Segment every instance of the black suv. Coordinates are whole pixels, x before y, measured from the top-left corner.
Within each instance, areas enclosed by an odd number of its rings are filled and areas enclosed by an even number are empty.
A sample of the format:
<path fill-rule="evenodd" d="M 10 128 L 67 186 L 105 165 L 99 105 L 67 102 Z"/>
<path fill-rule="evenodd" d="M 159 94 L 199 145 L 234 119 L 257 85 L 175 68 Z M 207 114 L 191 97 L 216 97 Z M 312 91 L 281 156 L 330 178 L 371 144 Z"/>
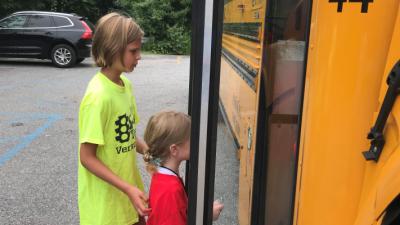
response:
<path fill-rule="evenodd" d="M 14 13 L 0 20 L 0 57 L 23 58 L 28 58 L 51 59 L 54 65 L 58 67 L 69 67 L 77 63 L 82 62 L 85 58 L 90 57 L 91 50 L 93 25 L 82 17 L 72 14 L 36 11 L 25 11 Z"/>

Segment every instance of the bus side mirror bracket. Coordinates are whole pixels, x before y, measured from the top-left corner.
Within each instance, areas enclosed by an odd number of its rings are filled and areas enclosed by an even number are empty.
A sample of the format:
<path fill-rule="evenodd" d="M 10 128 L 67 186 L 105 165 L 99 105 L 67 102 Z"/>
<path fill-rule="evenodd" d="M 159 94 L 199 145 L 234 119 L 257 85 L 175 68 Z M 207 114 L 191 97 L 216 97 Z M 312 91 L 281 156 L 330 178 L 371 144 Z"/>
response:
<path fill-rule="evenodd" d="M 371 145 L 369 150 L 363 152 L 364 158 L 368 161 L 373 160 L 377 162 L 383 149 L 385 142 L 383 132 L 387 119 L 391 111 L 397 97 L 400 93 L 400 59 L 394 66 L 388 76 L 387 81 L 388 86 L 389 86 L 387 91 L 376 121 L 370 132 L 368 133 L 367 137 L 370 141 Z"/>

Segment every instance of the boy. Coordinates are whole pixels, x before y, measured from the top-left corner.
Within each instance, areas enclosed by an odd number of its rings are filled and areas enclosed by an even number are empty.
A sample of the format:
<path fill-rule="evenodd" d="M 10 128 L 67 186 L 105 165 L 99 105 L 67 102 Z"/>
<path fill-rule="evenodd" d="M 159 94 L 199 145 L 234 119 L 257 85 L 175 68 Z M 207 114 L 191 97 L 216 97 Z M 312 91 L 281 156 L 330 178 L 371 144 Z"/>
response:
<path fill-rule="evenodd" d="M 142 153 L 147 147 L 144 141 L 136 137 L 136 125 L 139 120 L 136 107 L 135 99 L 133 95 L 131 82 L 121 72 L 132 72 L 141 58 L 140 54 L 141 40 L 143 32 L 137 24 L 131 18 L 115 13 L 111 13 L 102 17 L 96 25 L 96 29 L 93 40 L 92 53 L 95 62 L 101 69 L 92 79 L 88 85 L 85 95 L 82 100 L 79 112 L 79 139 L 80 147 L 79 152 L 78 185 L 78 198 L 81 225 L 120 225 L 145 224 L 143 217 L 151 211 L 144 206 L 148 200 L 143 191 L 143 184 L 136 163 L 136 152 Z"/>

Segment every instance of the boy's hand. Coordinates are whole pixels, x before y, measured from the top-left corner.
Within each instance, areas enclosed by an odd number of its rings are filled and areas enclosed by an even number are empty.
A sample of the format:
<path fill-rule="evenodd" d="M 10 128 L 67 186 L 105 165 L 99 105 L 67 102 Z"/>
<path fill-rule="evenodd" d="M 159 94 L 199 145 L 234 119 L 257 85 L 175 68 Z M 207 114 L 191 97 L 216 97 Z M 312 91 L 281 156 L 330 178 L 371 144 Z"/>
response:
<path fill-rule="evenodd" d="M 147 196 L 139 189 L 137 187 L 131 186 L 130 186 L 126 192 L 126 193 L 130 199 L 135 209 L 136 209 L 140 216 L 147 216 L 151 211 L 152 210 L 146 207 L 148 200 Z"/>
<path fill-rule="evenodd" d="M 217 220 L 220 214 L 224 207 L 224 205 L 217 200 L 215 200 L 213 204 L 213 221 Z"/>

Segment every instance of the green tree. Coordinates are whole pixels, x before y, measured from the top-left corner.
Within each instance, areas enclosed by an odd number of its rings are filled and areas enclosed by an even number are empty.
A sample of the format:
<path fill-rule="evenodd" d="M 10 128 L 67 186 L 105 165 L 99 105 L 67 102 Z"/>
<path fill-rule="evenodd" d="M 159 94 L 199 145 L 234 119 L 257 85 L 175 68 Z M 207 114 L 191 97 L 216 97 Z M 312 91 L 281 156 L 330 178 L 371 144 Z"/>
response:
<path fill-rule="evenodd" d="M 7 15 L 16 11 L 28 10 L 51 11 L 70 13 L 75 13 L 79 15 L 87 17 L 90 21 L 95 22 L 103 15 L 111 11 L 122 11 L 125 6 L 122 1 L 118 0 L 28 0 L 30 1 L 22 0 L 1 0 L 2 2 L 0 5 L 0 16 L 3 17 Z M 130 6 L 131 4 L 127 5 Z"/>
<path fill-rule="evenodd" d="M 152 0 L 145 0 L 143 1 L 137 1 L 132 3 L 132 15 L 142 27 L 146 34 L 145 36 L 149 38 L 144 47 L 145 50 L 149 50 L 157 53 L 170 54 L 188 54 L 190 51 L 190 5 L 191 1 L 185 0 L 170 0 L 166 1 Z"/>
<path fill-rule="evenodd" d="M 143 29 L 149 41 L 144 45 L 144 49 L 157 53 L 168 54 L 188 54 L 190 51 L 190 14 L 191 0 L 28 0 L 1 0 L 0 9 L 0 18 L 16 11 L 27 10 L 36 10 L 72 13 L 87 17 L 90 21 L 94 23 L 102 16 L 112 11 L 117 11 L 131 16 L 136 19 Z"/>
<path fill-rule="evenodd" d="M 43 10 L 50 7 L 52 1 L 50 0 L 30 0 L 28 1 L 24 0 L 1 0 L 0 9 L 0 17 L 3 17 L 16 11 L 27 10 Z"/>

